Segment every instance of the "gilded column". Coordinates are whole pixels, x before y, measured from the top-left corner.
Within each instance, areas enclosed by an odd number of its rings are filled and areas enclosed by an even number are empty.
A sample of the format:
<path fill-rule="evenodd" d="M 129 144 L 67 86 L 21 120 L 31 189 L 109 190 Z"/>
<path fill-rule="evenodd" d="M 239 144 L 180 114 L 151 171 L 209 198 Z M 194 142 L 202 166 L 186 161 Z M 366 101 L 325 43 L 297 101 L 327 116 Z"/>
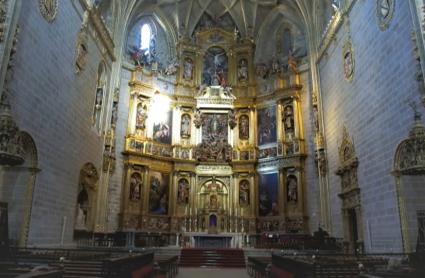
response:
<path fill-rule="evenodd" d="M 255 210 L 258 206 L 257 205 L 258 198 L 255 198 L 256 194 L 255 193 L 255 176 L 256 176 L 255 172 L 251 172 L 249 173 L 250 177 L 250 209 L 251 207 L 250 217 L 256 217 L 256 212 Z"/>
<path fill-rule="evenodd" d="M 144 172 L 143 187 L 144 197 L 142 205 L 142 214 L 148 214 L 149 212 L 149 186 L 150 188 L 149 179 L 149 168 L 148 166 L 144 166 Z"/>
<path fill-rule="evenodd" d="M 172 203 L 171 210 L 169 213 L 169 215 L 176 216 L 178 210 L 177 209 L 177 204 L 178 186 L 178 181 L 179 171 L 173 171 L 172 174 L 172 184 L 170 192 L 170 196 L 171 196 L 170 200 L 172 200 Z"/>
<path fill-rule="evenodd" d="M 297 167 L 296 169 L 298 173 L 297 177 L 298 179 L 297 189 L 298 191 L 298 213 L 304 217 L 306 200 L 304 192 L 304 169 L 301 167 Z"/>
<path fill-rule="evenodd" d="M 294 118 L 295 134 L 295 138 L 302 138 L 302 123 L 301 118 L 302 120 L 301 113 L 301 107 L 300 102 L 300 98 L 297 94 L 297 96 L 295 96 L 293 100 L 294 114 Z"/>
<path fill-rule="evenodd" d="M 250 136 L 249 142 L 251 145 L 258 146 L 257 138 L 256 133 L 257 135 L 257 123 L 256 112 L 256 108 L 252 107 L 250 107 L 250 119 L 249 134 L 249 138 Z"/>
<path fill-rule="evenodd" d="M 122 196 L 121 207 L 121 211 L 125 213 L 127 212 L 127 208 L 129 192 L 129 187 L 131 175 L 131 170 L 133 166 L 133 164 L 127 162 L 127 163 L 124 164 L 124 178 L 122 184 Z"/>
<path fill-rule="evenodd" d="M 286 190 L 285 181 L 286 183 L 286 171 L 284 168 L 280 168 L 279 171 L 279 180 L 278 185 L 279 185 L 278 189 L 279 195 L 279 199 L 283 201 L 279 202 L 279 213 L 281 217 L 285 216 L 286 210 L 286 204 L 287 200 L 285 197 L 287 193 Z"/>
<path fill-rule="evenodd" d="M 137 110 L 138 94 L 137 92 L 133 92 L 132 94 L 131 92 L 131 97 L 129 107 L 129 118 L 127 130 L 127 135 L 134 135 L 136 131 L 136 124 Z"/>
<path fill-rule="evenodd" d="M 190 207 L 198 208 L 197 207 L 197 200 L 196 195 L 197 197 L 198 186 L 196 183 L 196 173 L 194 172 L 190 172 L 190 182 L 191 186 L 190 191 L 191 189 L 190 199 L 190 203 L 189 201 Z"/>
<path fill-rule="evenodd" d="M 283 125 L 283 121 L 282 116 L 284 112 L 284 105 L 283 101 L 278 101 L 277 104 L 277 112 L 278 110 L 276 122 L 277 122 L 277 127 L 276 131 L 277 135 L 277 141 L 285 141 L 285 135 Z"/>

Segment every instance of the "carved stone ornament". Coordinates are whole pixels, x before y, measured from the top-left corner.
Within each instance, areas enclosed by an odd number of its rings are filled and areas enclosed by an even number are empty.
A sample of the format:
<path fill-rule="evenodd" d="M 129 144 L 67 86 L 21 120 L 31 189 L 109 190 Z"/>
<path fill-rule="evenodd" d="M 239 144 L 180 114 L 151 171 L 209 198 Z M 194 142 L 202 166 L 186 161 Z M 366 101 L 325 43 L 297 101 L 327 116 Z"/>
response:
<path fill-rule="evenodd" d="M 39 0 L 39 7 L 40 11 L 46 20 L 50 23 L 52 23 L 55 19 L 57 14 L 58 8 L 58 0 Z"/>
<path fill-rule="evenodd" d="M 425 128 L 421 122 L 421 114 L 416 109 L 416 104 L 411 104 L 411 105 L 415 112 L 414 117 L 415 123 L 410 132 L 409 137 L 401 141 L 398 146 L 396 151 L 395 158 L 395 164 L 394 166 L 395 170 L 400 172 L 405 175 L 425 175 Z"/>
<path fill-rule="evenodd" d="M 6 28 L 6 24 L 5 24 L 7 16 L 7 0 L 0 0 L 0 41 L 1 43 L 4 39 L 5 32 Z"/>
<path fill-rule="evenodd" d="M 344 74 L 347 81 L 351 83 L 352 83 L 355 70 L 354 50 L 352 38 L 350 36 L 345 43 L 342 48 L 343 49 L 342 53 Z"/>
<path fill-rule="evenodd" d="M 85 29 L 80 29 L 79 34 L 78 32 L 77 40 L 75 48 L 75 63 L 76 73 L 78 74 L 83 73 L 86 67 L 86 62 L 88 50 L 88 36 L 84 30 Z"/>
<path fill-rule="evenodd" d="M 195 153 L 197 161 L 203 161 L 232 162 L 232 147 L 229 143 L 220 141 L 216 142 L 203 141 L 197 145 Z"/>
<path fill-rule="evenodd" d="M 335 173 L 336 174 L 341 176 L 346 173 L 353 169 L 358 167 L 359 162 L 358 159 L 355 154 L 355 150 L 354 145 L 350 139 L 349 138 L 349 134 L 347 131 L 345 126 L 344 125 L 342 132 L 343 133 L 341 147 L 340 145 L 339 152 L 339 165 Z"/>
<path fill-rule="evenodd" d="M 376 0 L 376 15 L 378 20 L 378 24 L 379 28 L 383 31 L 383 30 L 387 29 L 394 16 L 395 4 L 395 0 Z"/>
<path fill-rule="evenodd" d="M 14 59 L 13 57 L 16 51 L 17 37 L 19 33 L 19 25 L 16 30 L 12 47 L 9 61 L 7 65 L 7 69 L 0 103 L 3 107 L 3 111 L 0 115 L 0 165 L 4 165 L 15 166 L 24 163 L 25 152 L 23 146 L 19 133 L 19 128 L 16 124 L 10 113 L 10 105 L 8 102 L 9 90 L 8 86 L 13 78 L 14 72 Z"/>

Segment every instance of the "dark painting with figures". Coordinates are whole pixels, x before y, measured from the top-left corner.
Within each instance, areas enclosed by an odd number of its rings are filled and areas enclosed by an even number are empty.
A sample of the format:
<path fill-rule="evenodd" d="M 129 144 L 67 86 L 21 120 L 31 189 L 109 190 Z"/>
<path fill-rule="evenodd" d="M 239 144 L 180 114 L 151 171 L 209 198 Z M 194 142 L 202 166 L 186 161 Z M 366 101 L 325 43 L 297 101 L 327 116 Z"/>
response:
<path fill-rule="evenodd" d="M 270 143 L 276 142 L 276 105 L 275 105 L 264 108 L 260 109 L 259 108 L 257 117 L 258 125 L 258 139 L 259 145 L 262 145 Z"/>
<path fill-rule="evenodd" d="M 149 213 L 154 214 L 168 214 L 169 197 L 169 193 L 170 173 L 168 173 L 151 170 L 150 172 L 149 193 Z"/>
<path fill-rule="evenodd" d="M 272 173 L 268 174 L 263 174 L 259 175 L 258 189 L 259 203 L 259 216 L 276 216 L 279 214 L 278 191 L 278 173 Z"/>
<path fill-rule="evenodd" d="M 169 108 L 160 113 L 157 111 L 154 112 L 155 114 L 153 126 L 153 139 L 158 142 L 161 142 L 167 144 L 171 144 L 172 134 L 172 110 Z"/>
<path fill-rule="evenodd" d="M 202 140 L 205 141 L 214 142 L 223 141 L 228 139 L 228 114 L 206 114 L 204 120 L 204 124 L 202 127 Z"/>
<path fill-rule="evenodd" d="M 210 47 L 205 54 L 203 62 L 203 74 L 202 72 L 203 80 L 203 84 L 210 86 L 220 86 L 225 87 L 230 84 L 228 84 L 228 59 L 225 51 L 220 47 Z"/>

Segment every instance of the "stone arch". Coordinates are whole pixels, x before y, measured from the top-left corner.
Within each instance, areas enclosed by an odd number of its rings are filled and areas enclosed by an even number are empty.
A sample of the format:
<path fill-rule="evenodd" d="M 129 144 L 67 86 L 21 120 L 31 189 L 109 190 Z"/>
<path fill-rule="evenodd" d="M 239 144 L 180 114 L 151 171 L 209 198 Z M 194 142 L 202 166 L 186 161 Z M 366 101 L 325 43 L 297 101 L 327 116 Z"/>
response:
<path fill-rule="evenodd" d="M 35 188 L 36 176 L 40 170 L 38 167 L 38 156 L 35 142 L 30 134 L 24 131 L 20 131 L 18 135 L 25 151 L 24 164 L 20 166 L 11 167 L 5 166 L 1 167 L 2 175 L 2 185 L 0 188 L 0 200 L 9 203 L 8 209 L 9 217 L 9 235 L 13 245 L 17 245 L 23 247 L 26 245 L 28 237 L 30 225 L 31 213 Z"/>
<path fill-rule="evenodd" d="M 97 193 L 99 185 L 99 177 L 98 172 L 95 166 L 90 162 L 84 164 L 80 171 L 79 176 L 77 196 L 76 205 L 76 213 L 74 221 L 74 230 L 81 231 L 81 230 L 88 231 L 95 231 L 95 226 L 97 202 Z"/>
<path fill-rule="evenodd" d="M 32 206 L 35 188 L 36 176 L 40 170 L 38 167 L 38 154 L 36 145 L 34 140 L 28 132 L 22 131 L 18 134 L 24 147 L 26 154 L 23 171 L 24 169 L 30 173 L 27 183 L 26 190 L 25 205 L 23 213 L 21 228 L 21 233 L 19 241 L 19 246 L 24 247 L 27 242 L 30 225 Z"/>
<path fill-rule="evenodd" d="M 220 178 L 213 177 L 205 180 L 199 185 L 197 193 L 197 205 L 198 211 L 200 218 L 199 228 L 201 232 L 205 232 L 209 230 L 210 226 L 210 217 L 214 215 L 215 217 L 215 223 L 216 227 L 213 227 L 217 230 L 223 232 L 227 231 L 229 221 L 227 215 L 224 214 L 224 210 L 228 210 L 229 207 L 231 207 L 230 193 L 230 189 L 229 185 L 225 180 Z"/>
<path fill-rule="evenodd" d="M 395 177 L 395 182 L 400 223 L 402 242 L 404 252 L 410 252 L 414 249 L 418 239 L 424 235 L 423 227 L 418 226 L 423 218 L 425 211 L 425 199 L 421 193 L 425 177 L 425 128 L 421 122 L 421 114 L 416 111 L 416 107 L 413 105 L 415 112 L 415 123 L 410 132 L 409 137 L 402 140 L 397 147 L 394 156 L 394 170 L 390 173 Z M 419 234 L 420 229 L 422 234 Z"/>

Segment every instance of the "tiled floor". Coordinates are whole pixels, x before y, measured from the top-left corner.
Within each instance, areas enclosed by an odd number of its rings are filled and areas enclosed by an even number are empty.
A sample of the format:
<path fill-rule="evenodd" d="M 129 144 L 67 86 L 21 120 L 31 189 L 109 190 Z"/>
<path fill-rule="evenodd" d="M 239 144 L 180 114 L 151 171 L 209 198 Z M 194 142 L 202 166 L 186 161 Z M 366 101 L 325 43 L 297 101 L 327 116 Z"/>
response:
<path fill-rule="evenodd" d="M 249 276 L 246 269 L 219 269 L 209 268 L 205 269 L 201 268 L 180 268 L 179 270 L 179 274 L 176 278 L 248 278 Z"/>

